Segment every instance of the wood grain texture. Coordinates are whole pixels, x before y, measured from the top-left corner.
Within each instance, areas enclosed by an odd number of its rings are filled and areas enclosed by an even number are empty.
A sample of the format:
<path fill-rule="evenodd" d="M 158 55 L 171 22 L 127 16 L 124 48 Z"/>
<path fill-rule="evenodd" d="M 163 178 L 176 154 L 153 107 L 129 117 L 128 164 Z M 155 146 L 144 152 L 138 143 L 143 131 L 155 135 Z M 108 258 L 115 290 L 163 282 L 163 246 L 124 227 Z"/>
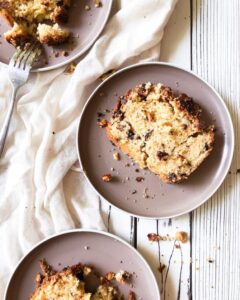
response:
<path fill-rule="evenodd" d="M 131 217 L 127 214 L 117 209 L 106 203 L 106 201 L 102 200 L 101 199 L 101 204 L 100 206 L 101 210 L 101 214 L 107 230 L 110 233 L 116 234 L 118 236 L 122 238 L 133 245 L 134 245 L 134 242 L 133 237 L 135 234 L 134 225 L 131 220 Z"/>
<path fill-rule="evenodd" d="M 235 300 L 239 299 L 240 289 L 240 237 L 239 233 L 240 223 L 240 203 L 239 199 L 240 191 L 240 174 L 236 172 L 240 165 L 239 139 L 240 137 L 239 124 L 240 92 L 240 0 L 213 0 L 209 1 L 197 0 L 192 0 L 193 17 L 192 22 L 192 69 L 213 85 L 222 96 L 228 106 L 234 122 L 236 142 L 235 153 L 230 173 L 219 190 L 206 204 L 202 206 L 193 213 L 192 228 L 192 285 L 193 299 L 218 300 Z"/>
<path fill-rule="evenodd" d="M 174 240 L 177 231 L 183 231 L 190 235 L 189 217 L 187 215 L 181 217 L 167 220 L 160 220 L 156 221 L 152 220 L 140 220 L 138 223 L 138 249 L 148 261 L 158 281 L 161 293 L 162 299 L 187 299 L 190 292 L 190 283 L 189 279 L 190 273 L 190 243 L 183 244 Z M 149 242 L 147 236 L 150 233 L 156 233 L 170 240 L 155 242 Z"/>

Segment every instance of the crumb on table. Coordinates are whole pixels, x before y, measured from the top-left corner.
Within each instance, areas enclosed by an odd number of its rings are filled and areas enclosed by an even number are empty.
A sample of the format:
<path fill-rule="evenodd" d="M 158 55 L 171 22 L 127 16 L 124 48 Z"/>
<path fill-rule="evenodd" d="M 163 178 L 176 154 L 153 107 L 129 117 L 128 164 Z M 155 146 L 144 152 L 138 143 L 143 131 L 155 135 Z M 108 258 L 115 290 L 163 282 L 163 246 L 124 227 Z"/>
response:
<path fill-rule="evenodd" d="M 178 233 L 177 231 L 175 236 L 176 240 L 177 240 L 183 243 L 187 243 L 188 239 L 188 234 L 186 232 L 180 231 Z"/>

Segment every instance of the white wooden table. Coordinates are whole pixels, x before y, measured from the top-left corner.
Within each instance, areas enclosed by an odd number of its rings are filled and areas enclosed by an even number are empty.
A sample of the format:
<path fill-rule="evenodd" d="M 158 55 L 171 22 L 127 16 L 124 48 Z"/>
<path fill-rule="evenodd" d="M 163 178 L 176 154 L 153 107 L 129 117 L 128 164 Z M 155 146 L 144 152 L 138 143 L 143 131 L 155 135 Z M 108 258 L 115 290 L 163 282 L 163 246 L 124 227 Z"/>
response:
<path fill-rule="evenodd" d="M 230 300 L 240 299 L 240 191 L 240 173 L 236 171 L 240 166 L 239 157 L 239 144 L 237 144 L 231 172 L 217 193 L 203 206 L 191 213 L 175 219 L 163 220 L 141 220 L 129 216 L 101 201 L 102 213 L 108 230 L 128 241 L 142 253 L 151 266 L 157 278 L 163 299 Z M 233 118 L 237 142 L 240 137 L 239 125 L 240 91 L 240 0 L 179 0 L 174 13 L 166 29 L 161 50 L 161 60 L 173 63 L 194 71 L 205 79 L 217 89 L 225 100 Z M 187 244 L 181 244 L 181 248 L 176 248 L 173 241 L 163 241 L 152 243 L 148 242 L 147 233 L 174 236 L 178 230 L 188 232 L 190 239 Z M 158 270 L 162 265 L 162 273 Z"/>

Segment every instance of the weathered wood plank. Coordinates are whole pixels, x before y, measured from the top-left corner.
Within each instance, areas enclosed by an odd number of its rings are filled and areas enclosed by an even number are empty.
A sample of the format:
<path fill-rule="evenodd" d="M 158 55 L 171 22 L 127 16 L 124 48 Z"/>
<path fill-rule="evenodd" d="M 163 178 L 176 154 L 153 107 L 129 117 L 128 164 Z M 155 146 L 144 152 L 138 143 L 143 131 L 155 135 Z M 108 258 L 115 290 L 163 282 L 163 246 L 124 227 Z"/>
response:
<path fill-rule="evenodd" d="M 115 234 L 120 237 L 127 241 L 133 245 L 134 245 L 135 241 L 134 240 L 135 232 L 134 227 L 133 218 L 131 217 L 127 214 L 121 211 L 106 203 L 106 201 L 101 200 L 100 202 L 100 206 L 101 212 L 107 231 L 111 233 Z"/>
<path fill-rule="evenodd" d="M 240 35 L 239 31 L 240 25 L 240 4 L 239 0 L 234 0 L 230 1 L 226 0 L 221 1 L 217 0 L 206 1 L 200 0 L 192 0 L 193 16 L 192 39 L 193 44 L 192 53 L 192 62 L 193 70 L 195 71 L 215 87 L 219 91 L 230 110 L 234 123 L 237 146 L 236 146 L 234 159 L 232 164 L 231 171 L 224 183 L 215 195 L 208 202 L 193 213 L 192 232 L 192 261 L 193 259 L 192 271 L 193 299 L 203 299 L 210 300 L 214 299 L 221 300 L 229 299 L 234 300 L 239 298 L 240 284 L 240 258 L 239 254 L 240 246 L 240 237 L 238 233 L 240 226 L 240 204 L 239 200 L 240 190 L 240 174 L 237 174 L 237 169 L 240 168 L 240 153 L 239 149 L 240 127 L 239 121 L 240 93 Z"/>
<path fill-rule="evenodd" d="M 138 224 L 138 250 L 146 257 L 152 268 L 155 274 L 159 284 L 162 297 L 162 299 L 187 299 L 189 294 L 190 286 L 189 276 L 190 272 L 190 242 L 184 244 L 174 240 L 177 231 L 185 231 L 190 237 L 190 232 L 189 219 L 187 215 L 181 217 L 173 219 L 153 221 L 149 220 L 140 220 Z M 170 240 L 155 242 L 149 242 L 147 236 L 150 233 L 156 233 Z"/>

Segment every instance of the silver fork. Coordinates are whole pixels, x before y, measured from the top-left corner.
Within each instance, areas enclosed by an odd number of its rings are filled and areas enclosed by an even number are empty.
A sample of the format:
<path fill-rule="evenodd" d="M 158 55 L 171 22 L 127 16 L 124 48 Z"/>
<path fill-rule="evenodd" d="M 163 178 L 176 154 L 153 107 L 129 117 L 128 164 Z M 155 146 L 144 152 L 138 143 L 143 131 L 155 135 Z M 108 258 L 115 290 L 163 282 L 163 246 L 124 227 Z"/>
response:
<path fill-rule="evenodd" d="M 36 57 L 41 54 L 41 50 L 36 42 L 29 47 L 24 49 L 18 48 L 10 61 L 8 68 L 8 73 L 10 81 L 12 85 L 13 90 L 12 95 L 10 101 L 10 105 L 1 130 L 0 135 L 0 159 L 3 153 L 4 146 L 8 131 L 11 119 L 16 101 L 16 95 L 19 88 L 27 82 L 32 66 Z"/>

